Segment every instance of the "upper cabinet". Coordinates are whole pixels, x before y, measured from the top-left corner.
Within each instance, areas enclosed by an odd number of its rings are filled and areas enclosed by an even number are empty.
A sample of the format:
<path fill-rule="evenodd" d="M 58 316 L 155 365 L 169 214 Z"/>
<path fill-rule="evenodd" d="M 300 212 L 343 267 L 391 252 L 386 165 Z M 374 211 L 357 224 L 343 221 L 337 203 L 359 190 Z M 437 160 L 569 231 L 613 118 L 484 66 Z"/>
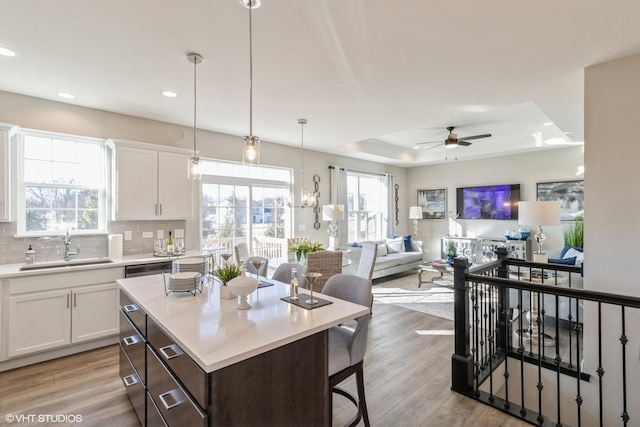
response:
<path fill-rule="evenodd" d="M 113 220 L 140 219 L 185 219 L 192 216 L 193 208 L 193 183 L 188 177 L 189 152 L 183 149 L 126 141 L 108 140 L 107 145 L 112 149 L 112 204 Z"/>
<path fill-rule="evenodd" d="M 17 126 L 4 124 L 0 124 L 0 221 L 11 221 L 11 150 L 11 143 L 12 139 L 18 130 Z"/>

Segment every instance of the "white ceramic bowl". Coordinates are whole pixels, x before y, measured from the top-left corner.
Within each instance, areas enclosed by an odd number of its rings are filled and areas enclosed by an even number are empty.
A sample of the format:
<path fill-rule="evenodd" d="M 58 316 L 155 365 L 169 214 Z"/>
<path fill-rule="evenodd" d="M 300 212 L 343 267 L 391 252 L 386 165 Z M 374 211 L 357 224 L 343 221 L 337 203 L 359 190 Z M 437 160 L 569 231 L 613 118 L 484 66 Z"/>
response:
<path fill-rule="evenodd" d="M 236 308 L 245 310 L 251 308 L 251 305 L 247 301 L 247 296 L 253 292 L 258 288 L 259 282 L 256 278 L 252 277 L 244 276 L 239 276 L 229 281 L 226 285 L 232 293 L 240 297 Z"/>

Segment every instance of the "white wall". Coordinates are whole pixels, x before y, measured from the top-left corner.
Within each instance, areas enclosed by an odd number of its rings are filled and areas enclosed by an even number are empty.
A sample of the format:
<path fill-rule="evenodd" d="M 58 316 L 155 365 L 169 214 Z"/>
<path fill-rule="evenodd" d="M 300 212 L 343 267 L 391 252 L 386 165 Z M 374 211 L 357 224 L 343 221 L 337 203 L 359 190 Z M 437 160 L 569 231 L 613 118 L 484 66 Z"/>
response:
<path fill-rule="evenodd" d="M 640 78 L 640 54 L 586 68 L 585 73 L 585 240 L 585 289 L 640 297 L 640 283 L 635 262 L 638 254 L 637 229 L 634 214 L 640 210 L 639 170 L 640 146 L 637 136 L 640 132 Z M 622 357 L 621 334 L 621 310 L 617 308 L 612 310 L 604 310 L 604 324 L 603 346 L 606 357 L 604 384 L 605 407 L 609 409 L 614 419 L 619 420 L 620 406 L 611 404 L 609 395 L 621 400 Z M 632 425 L 640 425 L 640 361 L 640 331 L 637 326 L 640 322 L 639 310 L 626 310 L 626 335 L 629 341 L 625 347 L 627 360 L 627 403 Z M 585 307 L 585 369 L 592 374 L 598 365 L 597 318 L 597 308 L 587 303 Z M 596 391 L 591 383 L 588 389 L 592 397 Z"/>
<path fill-rule="evenodd" d="M 107 139 L 124 139 L 193 149 L 193 128 L 114 113 L 0 91 L 0 123 L 6 123 L 28 128 Z M 337 165 L 352 169 L 380 173 L 393 173 L 400 188 L 400 222 L 397 233 L 408 233 L 409 228 L 408 213 L 409 198 L 406 189 L 407 169 L 366 161 L 362 161 L 341 156 L 305 150 L 304 188 L 314 188 L 312 179 L 315 174 L 320 175 L 320 205 L 329 203 L 329 165 Z M 207 131 L 199 130 L 197 144 L 201 157 L 235 161 L 240 161 L 244 142 L 241 137 Z M 295 194 L 300 194 L 300 170 L 301 148 L 271 143 L 262 141 L 261 164 L 294 168 Z M 320 230 L 313 229 L 314 217 L 313 210 L 296 208 L 294 215 L 294 234 L 309 237 L 328 245 L 327 222 L 322 221 Z M 185 241 L 193 245 L 198 239 L 199 217 L 187 221 Z M 304 232 L 299 232 L 301 223 L 306 227 Z M 297 126 L 293 117 L 291 126 Z M 191 245 L 188 249 L 197 249 Z M 197 205 L 195 212 L 200 212 Z"/>
<path fill-rule="evenodd" d="M 459 161 L 452 160 L 442 164 L 411 168 L 408 173 L 409 203 L 414 206 L 417 202 L 417 189 L 447 188 L 447 210 L 455 214 L 456 210 L 456 188 L 465 186 L 507 184 L 521 184 L 521 200 L 536 200 L 536 183 L 557 180 L 574 180 L 583 178 L 576 176 L 577 167 L 583 165 L 582 146 L 558 149 L 543 149 L 539 151 L 477 160 Z M 425 260 L 440 259 L 440 238 L 449 232 L 449 221 L 429 220 L 418 220 L 418 239 L 424 240 Z M 518 228 L 517 220 L 457 220 L 462 229 L 462 236 L 503 237 L 508 227 Z M 563 245 L 562 227 L 544 227 L 546 238 L 544 249 L 559 250 Z"/>

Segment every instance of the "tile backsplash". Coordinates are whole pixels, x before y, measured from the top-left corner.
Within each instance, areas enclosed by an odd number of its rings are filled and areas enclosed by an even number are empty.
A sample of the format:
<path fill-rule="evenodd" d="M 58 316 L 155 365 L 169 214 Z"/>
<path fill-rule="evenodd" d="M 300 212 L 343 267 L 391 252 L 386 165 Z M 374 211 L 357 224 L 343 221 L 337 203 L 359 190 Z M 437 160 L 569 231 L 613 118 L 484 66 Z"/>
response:
<path fill-rule="evenodd" d="M 8 222 L 0 224 L 0 264 L 17 264 L 24 263 L 24 255 L 30 243 L 36 253 L 36 262 L 63 260 L 64 253 L 64 236 L 50 237 L 14 237 L 17 232 L 17 222 Z M 141 220 L 139 221 L 113 221 L 108 224 L 109 234 L 125 234 L 125 231 L 131 231 L 132 239 L 123 241 L 123 255 L 149 254 L 153 252 L 155 238 L 158 230 L 163 230 L 166 238 L 169 232 L 178 229 L 185 230 L 186 220 Z M 79 249 L 78 258 L 104 257 L 108 255 L 108 235 L 71 235 L 71 250 Z M 143 237 L 143 233 L 150 233 L 154 237 L 147 238 Z"/>

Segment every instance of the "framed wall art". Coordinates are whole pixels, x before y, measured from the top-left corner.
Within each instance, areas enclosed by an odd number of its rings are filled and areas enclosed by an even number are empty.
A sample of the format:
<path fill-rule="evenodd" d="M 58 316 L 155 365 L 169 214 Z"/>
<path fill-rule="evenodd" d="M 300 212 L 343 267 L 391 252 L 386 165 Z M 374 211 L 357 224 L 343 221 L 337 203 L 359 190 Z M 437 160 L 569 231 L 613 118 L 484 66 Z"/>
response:
<path fill-rule="evenodd" d="M 537 200 L 542 201 L 549 201 L 560 200 L 560 206 L 561 220 L 566 221 L 573 221 L 578 217 L 583 217 L 584 213 L 584 180 L 572 180 L 570 181 L 557 181 L 537 183 Z"/>
<path fill-rule="evenodd" d="M 422 219 L 435 219 L 444 220 L 446 219 L 447 207 L 446 188 L 439 189 L 431 189 L 417 190 L 417 205 L 422 208 Z"/>

